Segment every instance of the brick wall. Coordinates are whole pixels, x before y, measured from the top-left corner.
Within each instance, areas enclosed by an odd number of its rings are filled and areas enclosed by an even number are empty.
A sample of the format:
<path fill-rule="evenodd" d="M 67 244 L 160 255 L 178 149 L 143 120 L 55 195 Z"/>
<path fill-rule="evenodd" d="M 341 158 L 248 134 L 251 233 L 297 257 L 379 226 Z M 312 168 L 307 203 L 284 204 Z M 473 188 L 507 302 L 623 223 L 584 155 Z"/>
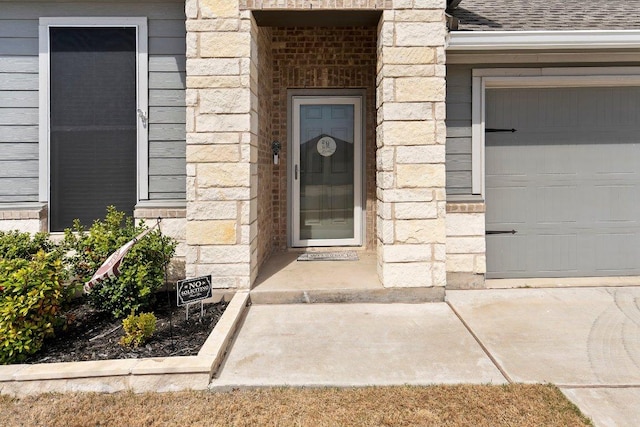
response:
<path fill-rule="evenodd" d="M 287 149 L 287 89 L 312 88 L 366 88 L 365 150 L 366 226 L 366 239 L 365 243 L 368 248 L 375 248 L 375 234 L 375 102 L 376 28 L 355 27 L 343 28 L 273 28 L 273 138 L 282 142 L 281 163 L 274 168 L 272 181 L 273 197 L 272 201 L 273 217 L 274 247 L 280 249 L 287 248 Z"/>
<path fill-rule="evenodd" d="M 273 119 L 272 92 L 273 79 L 272 70 L 272 53 L 271 48 L 272 32 L 270 28 L 260 27 L 255 29 L 257 45 L 258 112 L 258 195 L 258 227 L 257 260 L 258 268 L 268 258 L 273 249 L 272 238 L 274 228 L 273 224 L 274 212 L 272 198 L 277 196 L 277 192 L 273 190 L 273 176 L 274 172 L 273 155 L 271 146 L 274 123 Z"/>
<path fill-rule="evenodd" d="M 0 231 L 5 231 L 18 230 L 22 232 L 27 232 L 31 233 L 44 232 L 48 231 L 48 227 L 47 223 L 48 217 L 48 213 L 46 205 L 18 207 L 3 207 L 0 211 Z"/>

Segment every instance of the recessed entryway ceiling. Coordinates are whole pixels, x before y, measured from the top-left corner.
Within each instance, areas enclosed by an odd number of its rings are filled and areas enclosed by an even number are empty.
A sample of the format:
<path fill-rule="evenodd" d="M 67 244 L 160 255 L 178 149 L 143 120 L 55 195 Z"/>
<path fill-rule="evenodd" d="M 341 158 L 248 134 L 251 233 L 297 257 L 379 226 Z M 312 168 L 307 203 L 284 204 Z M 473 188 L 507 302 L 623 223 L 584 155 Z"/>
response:
<path fill-rule="evenodd" d="M 381 10 L 296 10 L 291 11 L 271 10 L 254 10 L 253 14 L 258 26 L 275 27 L 326 27 L 377 26 L 377 25 L 382 14 Z"/>

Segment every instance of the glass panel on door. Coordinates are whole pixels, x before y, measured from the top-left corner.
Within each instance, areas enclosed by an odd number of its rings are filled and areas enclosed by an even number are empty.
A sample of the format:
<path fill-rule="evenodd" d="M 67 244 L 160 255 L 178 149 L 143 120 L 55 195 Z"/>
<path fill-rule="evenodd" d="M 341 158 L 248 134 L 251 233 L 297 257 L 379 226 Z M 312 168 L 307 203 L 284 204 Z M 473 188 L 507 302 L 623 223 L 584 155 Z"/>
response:
<path fill-rule="evenodd" d="M 360 97 L 302 97 L 294 100 L 294 157 L 293 240 L 294 246 L 312 246 L 357 245 L 361 244 L 361 140 Z"/>
<path fill-rule="evenodd" d="M 300 235 L 301 240 L 320 239 L 342 239 L 354 237 L 354 105 L 325 104 L 327 105 L 301 105 L 300 110 Z"/>

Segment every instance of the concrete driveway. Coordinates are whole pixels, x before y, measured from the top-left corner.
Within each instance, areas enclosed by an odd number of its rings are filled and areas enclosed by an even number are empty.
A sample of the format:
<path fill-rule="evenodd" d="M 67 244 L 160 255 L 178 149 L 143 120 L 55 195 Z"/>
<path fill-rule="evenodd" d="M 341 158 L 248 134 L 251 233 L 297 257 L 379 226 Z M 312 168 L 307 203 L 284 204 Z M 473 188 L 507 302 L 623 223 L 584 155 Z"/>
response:
<path fill-rule="evenodd" d="M 470 291 L 451 291 L 446 294 L 450 305 L 461 317 L 510 381 L 531 383 L 548 382 L 558 385 L 567 397 L 599 426 L 636 426 L 640 424 L 640 287 L 635 287 L 617 288 L 525 289 Z"/>
<path fill-rule="evenodd" d="M 248 386 L 294 385 L 299 386 L 329 385 L 342 386 L 451 383 L 502 383 L 507 382 L 554 383 L 599 426 L 637 426 L 640 418 L 640 287 L 611 288 L 513 289 L 462 291 L 447 291 L 447 303 L 399 304 L 285 304 L 251 306 L 223 365 L 211 384 L 213 389 Z"/>

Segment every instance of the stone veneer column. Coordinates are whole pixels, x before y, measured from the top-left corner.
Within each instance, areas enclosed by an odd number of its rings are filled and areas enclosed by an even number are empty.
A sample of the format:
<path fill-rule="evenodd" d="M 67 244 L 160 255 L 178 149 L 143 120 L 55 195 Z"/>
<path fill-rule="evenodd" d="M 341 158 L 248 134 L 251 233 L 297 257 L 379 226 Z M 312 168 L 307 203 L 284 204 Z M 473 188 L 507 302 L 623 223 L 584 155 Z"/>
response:
<path fill-rule="evenodd" d="M 239 11 L 238 0 L 186 0 L 187 30 L 187 89 L 186 93 L 187 113 L 187 178 L 186 273 L 188 277 L 212 274 L 214 287 L 249 288 L 255 277 L 256 267 L 256 223 L 257 167 L 255 85 L 252 79 L 252 24 L 250 11 Z"/>
<path fill-rule="evenodd" d="M 481 202 L 449 202 L 447 204 L 447 256 L 446 260 L 447 272 L 447 289 L 472 289 L 485 287 L 486 259 L 485 212 L 485 204 Z"/>
<path fill-rule="evenodd" d="M 445 0 L 393 0 L 394 10 L 385 10 L 379 26 L 377 80 L 377 207 L 378 272 L 384 287 L 444 287 L 446 283 L 445 252 L 445 218 L 446 212 L 445 189 L 445 42 L 446 30 L 444 10 L 446 6 Z"/>

